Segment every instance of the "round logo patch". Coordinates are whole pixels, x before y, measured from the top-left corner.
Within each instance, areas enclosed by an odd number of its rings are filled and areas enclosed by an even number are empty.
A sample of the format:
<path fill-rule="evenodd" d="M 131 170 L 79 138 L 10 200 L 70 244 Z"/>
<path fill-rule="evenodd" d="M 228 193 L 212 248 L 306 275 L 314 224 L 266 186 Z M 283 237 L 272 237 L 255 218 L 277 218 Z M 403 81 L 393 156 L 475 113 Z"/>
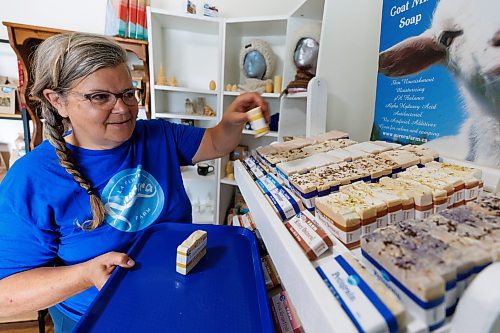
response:
<path fill-rule="evenodd" d="M 354 274 L 349 276 L 347 280 L 348 284 L 352 285 L 353 286 L 357 286 L 360 282 L 360 277 Z"/>
<path fill-rule="evenodd" d="M 164 193 L 159 184 L 154 177 L 147 172 L 140 165 L 136 168 L 123 170 L 113 176 L 103 190 L 101 197 L 106 214 L 105 219 L 106 223 L 121 231 L 130 232 L 140 231 L 153 223 L 157 218 L 161 212 L 164 202 Z"/>

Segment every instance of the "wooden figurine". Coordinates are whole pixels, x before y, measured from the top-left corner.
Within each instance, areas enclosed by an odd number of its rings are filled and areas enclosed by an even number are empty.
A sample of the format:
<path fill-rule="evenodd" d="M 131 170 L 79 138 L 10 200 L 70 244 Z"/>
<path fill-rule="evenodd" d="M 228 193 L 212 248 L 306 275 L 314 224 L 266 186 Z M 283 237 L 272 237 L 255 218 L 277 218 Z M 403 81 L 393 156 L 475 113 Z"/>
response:
<path fill-rule="evenodd" d="M 177 87 L 177 81 L 174 75 L 171 75 L 169 82 L 169 85 L 175 87 Z"/>
<path fill-rule="evenodd" d="M 229 180 L 233 180 L 235 179 L 234 174 L 234 161 L 230 160 L 226 163 L 225 171 L 226 173 L 226 178 L 231 179 Z"/>
<path fill-rule="evenodd" d="M 237 92 L 238 90 L 238 88 L 236 84 L 234 84 L 231 89 L 232 92 Z"/>
<path fill-rule="evenodd" d="M 216 114 L 215 113 L 211 107 L 207 105 L 205 105 L 204 108 L 204 112 L 203 114 L 204 116 L 215 117 Z"/>
<path fill-rule="evenodd" d="M 191 102 L 189 98 L 188 97 L 185 101 L 185 110 L 186 114 L 187 114 L 191 115 L 195 113 L 194 106 L 192 102 Z"/>
<path fill-rule="evenodd" d="M 271 82 L 266 82 L 265 87 L 265 93 L 272 93 L 273 91 L 273 83 Z"/>
<path fill-rule="evenodd" d="M 274 93 L 280 94 L 282 91 L 282 76 L 274 76 Z"/>
<path fill-rule="evenodd" d="M 195 113 L 200 115 L 204 114 L 204 110 L 206 103 L 206 101 L 204 97 L 198 97 L 196 102 L 195 109 Z"/>
<path fill-rule="evenodd" d="M 232 89 L 232 85 L 231 84 L 227 84 L 225 88 L 225 91 L 231 91 Z"/>
<path fill-rule="evenodd" d="M 166 78 L 162 64 L 160 64 L 160 65 L 157 76 L 156 84 L 159 85 L 164 85 L 162 86 L 168 85 L 168 82 Z"/>

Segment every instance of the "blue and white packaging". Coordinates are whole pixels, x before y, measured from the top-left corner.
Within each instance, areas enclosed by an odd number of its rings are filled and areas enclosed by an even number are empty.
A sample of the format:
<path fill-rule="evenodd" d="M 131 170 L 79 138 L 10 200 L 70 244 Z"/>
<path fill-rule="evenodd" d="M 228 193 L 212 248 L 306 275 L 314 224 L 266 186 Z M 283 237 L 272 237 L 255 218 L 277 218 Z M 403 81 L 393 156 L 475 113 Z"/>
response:
<path fill-rule="evenodd" d="M 317 268 L 318 272 L 349 317 L 360 332 L 398 332 L 405 327 L 399 327 L 398 320 L 382 299 L 373 289 L 357 269 L 342 255 L 337 255 L 335 258 L 322 261 Z M 404 323 L 404 317 L 405 315 L 403 306 L 399 304 L 400 313 L 399 311 L 400 321 Z M 397 302 L 395 296 L 391 295 L 390 296 Z M 391 293 L 388 289 L 386 293 Z"/>
<path fill-rule="evenodd" d="M 269 174 L 266 174 L 265 176 L 258 179 L 256 181 L 257 184 L 263 193 L 266 194 L 278 188 L 282 187 L 279 183 L 274 177 Z"/>
<path fill-rule="evenodd" d="M 296 214 L 303 210 L 302 203 L 295 198 L 283 188 L 276 188 L 266 194 L 266 198 L 269 200 L 277 214 L 280 216 L 282 221 L 284 221 L 292 217 Z"/>

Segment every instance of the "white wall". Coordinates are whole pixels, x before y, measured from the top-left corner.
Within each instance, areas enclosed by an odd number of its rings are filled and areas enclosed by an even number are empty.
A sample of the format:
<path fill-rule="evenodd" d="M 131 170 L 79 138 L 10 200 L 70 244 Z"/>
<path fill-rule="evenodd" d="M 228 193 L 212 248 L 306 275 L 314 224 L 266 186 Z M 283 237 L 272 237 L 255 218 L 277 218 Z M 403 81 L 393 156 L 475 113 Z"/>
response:
<path fill-rule="evenodd" d="M 348 132 L 353 140 L 369 140 L 374 115 L 377 71 L 378 67 L 378 55 L 382 8 L 382 0 L 334 0 L 327 3 L 333 7 L 327 10 L 332 16 L 324 19 L 323 24 L 328 37 L 323 39 L 321 66 L 322 76 L 326 77 L 328 88 L 328 102 L 327 129 L 338 129 Z"/>
<path fill-rule="evenodd" d="M 207 2 L 219 9 L 220 16 L 229 18 L 240 17 L 249 17 L 264 16 L 283 15 L 288 14 L 304 1 L 302 0 L 275 0 L 271 1 L 267 0 L 214 0 L 210 1 L 200 0 L 192 0 L 197 9 L 197 14 L 203 13 L 203 4 Z M 164 10 L 185 12 L 185 5 L 187 1 L 183 0 L 151 0 L 151 6 L 157 8 L 166 9 Z"/>
<path fill-rule="evenodd" d="M 106 1 L 100 0 L 87 0 L 83 3 L 72 0 L 68 1 L 58 0 L 47 0 L 43 1 L 33 0 L 17 0 L 15 1 L 3 1 L 0 13 L 0 21 L 5 22 L 3 21 L 63 29 L 100 33 L 104 33 Z M 0 44 L 0 75 L 18 79 L 17 62 L 17 58 L 14 52 L 8 44 Z M 23 132 L 21 121 L 7 120 L 0 120 L 0 142 L 5 142 L 12 145 L 18 134 Z M 0 27 L 0 39 L 8 39 L 6 27 L 2 24 Z"/>
<path fill-rule="evenodd" d="M 370 136 L 374 113 L 381 15 L 382 9 L 382 0 L 326 0 L 329 15 L 323 22 L 327 38 L 323 38 L 322 52 L 321 69 L 323 78 L 327 81 L 328 101 L 327 130 L 338 129 L 348 132 L 354 140 L 368 140 Z M 301 4 L 303 0 L 276 0 L 272 1 L 264 0 L 241 1 L 229 0 L 215 0 L 210 2 L 220 10 L 221 16 L 228 17 L 248 17 L 289 14 Z M 185 12 L 185 1 L 159 0 L 151 0 L 154 7 L 172 11 L 178 11 Z M 192 0 L 197 6 L 199 15 L 203 1 Z"/>
<path fill-rule="evenodd" d="M 328 57 L 323 57 L 321 67 L 328 85 L 328 106 L 327 129 L 339 129 L 349 132 L 354 139 L 364 140 L 369 138 L 374 111 L 376 79 L 382 0 L 327 0 L 331 16 L 325 19 L 324 25 L 329 37 L 321 46 Z M 86 0 L 84 5 L 74 0 L 67 1 L 59 0 L 16 0 L 3 3 L 0 13 L 0 21 L 5 21 L 56 28 L 100 33 L 104 32 L 106 0 Z M 237 0 L 214 0 L 209 2 L 219 8 L 222 17 L 250 17 L 288 14 L 301 4 L 303 0 Z M 11 49 L 5 45 L 0 44 L 0 75 L 7 75 L 17 77 L 17 68 L 15 55 Z M 184 11 L 185 0 L 151 0 L 152 6 L 173 11 Z M 3 24 L 0 29 L 0 38 L 7 39 L 7 33 Z M 204 1 L 193 0 L 200 11 Z M 5 128 L 4 123 L 0 123 L 0 128 Z"/>
<path fill-rule="evenodd" d="M 4 21 L 18 23 L 62 29 L 101 33 L 104 33 L 106 1 L 102 0 L 86 0 L 82 3 L 74 0 L 65 1 L 61 0 L 18 0 L 14 1 L 3 1 L 0 13 L 0 21 Z M 0 75 L 17 76 L 17 68 L 15 54 L 6 44 L 0 44 Z M 0 27 L 0 39 L 8 39 L 7 31 L 3 23 Z"/>

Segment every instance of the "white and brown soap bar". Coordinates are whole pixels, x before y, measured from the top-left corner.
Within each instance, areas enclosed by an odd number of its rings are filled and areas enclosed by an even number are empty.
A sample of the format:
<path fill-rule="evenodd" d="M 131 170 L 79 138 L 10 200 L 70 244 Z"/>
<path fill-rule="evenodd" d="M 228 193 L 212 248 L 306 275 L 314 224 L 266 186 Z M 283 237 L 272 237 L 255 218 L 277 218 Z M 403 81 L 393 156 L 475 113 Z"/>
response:
<path fill-rule="evenodd" d="M 204 257 L 206 253 L 207 239 L 207 232 L 202 230 L 196 230 L 185 240 L 177 247 L 176 271 L 181 274 L 185 275 L 189 273 L 200 260 Z"/>

